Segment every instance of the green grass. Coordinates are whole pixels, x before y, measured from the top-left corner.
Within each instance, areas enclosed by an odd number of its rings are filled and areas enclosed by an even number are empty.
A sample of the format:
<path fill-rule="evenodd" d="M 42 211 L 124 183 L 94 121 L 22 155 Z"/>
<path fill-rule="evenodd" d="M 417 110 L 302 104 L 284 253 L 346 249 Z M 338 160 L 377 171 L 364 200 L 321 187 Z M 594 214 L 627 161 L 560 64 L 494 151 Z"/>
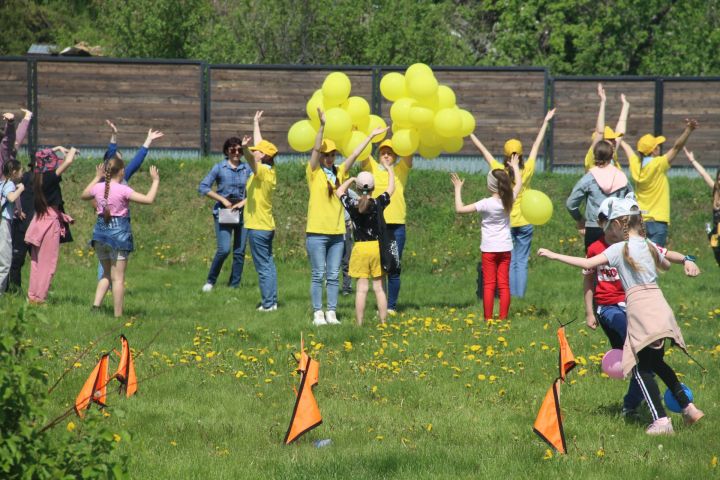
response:
<path fill-rule="evenodd" d="M 63 182 L 68 211 L 76 218 L 74 244 L 64 246 L 48 306 L 39 309 L 49 322 L 30 326 L 34 343 L 47 346 L 42 361 L 54 379 L 92 339 L 113 328 L 121 327 L 134 349 L 144 351 L 136 360 L 140 383 L 138 395 L 128 400 L 111 394 L 108 423 L 133 435 L 120 447 L 131 454 L 130 478 L 601 478 L 708 478 L 719 474 L 710 461 L 720 455 L 718 360 L 720 345 L 718 271 L 701 229 L 710 215 L 709 192 L 699 180 L 671 179 L 673 200 L 672 248 L 698 255 L 702 276 L 688 279 L 677 266 L 660 279 L 694 357 L 710 370 L 705 375 L 676 349 L 668 360 L 683 376 L 707 417 L 691 428 L 684 427 L 679 416 L 673 414 L 676 436 L 655 439 L 644 435 L 644 422 L 626 424 L 618 414 L 627 383 L 602 377 L 598 359 L 609 347 L 603 334 L 584 327 L 580 270 L 532 257 L 527 297 L 511 305 L 511 320 L 485 325 L 475 294 L 475 269 L 479 256 L 479 227 L 474 215 L 459 217 L 453 213 L 451 184 L 445 172 L 415 171 L 406 190 L 409 212 L 400 312 L 385 329 L 378 326 L 371 295 L 364 328 L 353 325 L 353 297 L 341 297 L 338 314 L 344 325 L 317 329 L 310 325 L 309 267 L 304 250 L 304 227 L 307 193 L 303 169 L 297 165 L 280 165 L 275 213 L 277 222 L 275 250 L 279 273 L 280 309 L 265 315 L 254 311 L 260 295 L 249 251 L 241 289 L 232 290 L 222 286 L 230 271 L 227 263 L 215 292 L 200 293 L 215 246 L 208 201 L 195 193 L 196 184 L 209 168 L 210 160 L 197 162 L 159 161 L 162 187 L 155 206 L 132 208 L 137 251 L 131 258 L 127 272 L 126 319 L 113 320 L 109 298 L 103 315 L 90 314 L 97 264 L 85 245 L 92 231 L 93 211 L 77 197 L 93 172 L 89 163 L 75 165 Z M 569 383 L 560 387 L 569 455 L 544 459 L 547 447 L 531 430 L 542 397 L 557 374 L 556 323 L 577 320 L 567 327 L 570 345 L 583 364 L 569 374 Z M 295 364 L 289 357 L 298 349 L 301 332 L 320 367 L 320 384 L 314 389 L 325 422 L 289 447 L 282 444 L 294 402 Z M 562 204 L 577 177 L 542 174 L 532 184 L 551 195 L 556 211 L 548 225 L 536 229 L 533 244 L 581 255 L 582 245 Z M 81 360 L 53 394 L 53 415 L 69 407 L 93 365 L 95 355 Z M 483 176 L 468 176 L 464 196 L 466 202 L 485 197 Z M 0 302 L 0 316 L 6 318 L 22 305 L 22 299 L 5 295 Z M 149 186 L 148 174 L 141 171 L 131 183 L 140 191 Z M 331 437 L 332 446 L 316 450 L 311 441 Z M 119 341 L 104 340 L 101 349 L 119 348 Z"/>

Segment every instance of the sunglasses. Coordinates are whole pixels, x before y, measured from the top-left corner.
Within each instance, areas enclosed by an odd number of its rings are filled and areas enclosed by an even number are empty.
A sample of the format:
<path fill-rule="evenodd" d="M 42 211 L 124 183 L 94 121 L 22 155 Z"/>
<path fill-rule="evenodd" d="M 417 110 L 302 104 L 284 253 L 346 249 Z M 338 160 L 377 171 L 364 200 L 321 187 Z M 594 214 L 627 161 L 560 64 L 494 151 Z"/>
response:
<path fill-rule="evenodd" d="M 239 153 L 243 150 L 242 149 L 241 147 L 234 146 L 236 147 L 232 147 L 228 148 L 228 152 L 231 153 Z"/>

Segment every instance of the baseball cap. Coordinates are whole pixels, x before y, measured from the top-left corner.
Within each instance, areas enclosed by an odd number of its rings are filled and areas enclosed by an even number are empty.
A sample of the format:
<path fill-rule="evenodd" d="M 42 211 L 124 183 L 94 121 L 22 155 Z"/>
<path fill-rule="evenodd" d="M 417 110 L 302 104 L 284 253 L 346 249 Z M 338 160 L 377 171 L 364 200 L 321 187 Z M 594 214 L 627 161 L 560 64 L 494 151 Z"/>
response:
<path fill-rule="evenodd" d="M 374 180 L 373 176 L 370 172 L 364 171 L 360 172 L 356 178 L 355 185 L 356 183 L 356 188 L 364 193 L 368 193 L 374 189 Z"/>
<path fill-rule="evenodd" d="M 625 134 L 616 132 L 610 127 L 605 125 L 604 129 L 603 138 L 606 140 L 611 140 L 616 139 L 623 136 Z"/>
<path fill-rule="evenodd" d="M 639 139 L 637 145 L 637 150 L 641 153 L 646 155 L 650 155 L 655 148 L 666 141 L 666 137 L 662 136 L 656 137 L 650 134 L 646 134 Z"/>
<path fill-rule="evenodd" d="M 333 140 L 325 138 L 322 142 L 320 149 L 321 154 L 322 153 L 329 153 L 337 150 L 336 144 Z"/>
<path fill-rule="evenodd" d="M 641 211 L 633 193 L 628 193 L 625 198 L 610 197 L 603 200 L 600 205 L 598 211 L 598 218 L 605 220 L 612 220 L 621 217 L 631 215 L 638 215 L 645 212 Z"/>
<path fill-rule="evenodd" d="M 392 141 L 393 140 L 387 139 L 380 143 L 379 147 L 378 145 L 378 150 L 379 150 L 385 147 L 389 148 L 394 151 Z"/>
<path fill-rule="evenodd" d="M 510 156 L 515 153 L 521 156 L 523 152 L 522 149 L 522 144 L 519 140 L 515 139 L 509 139 L 504 145 L 504 156 Z"/>
<path fill-rule="evenodd" d="M 250 151 L 258 151 L 268 156 L 273 157 L 277 154 L 278 150 L 276 146 L 272 143 L 266 140 L 261 140 L 258 144 L 254 146 L 249 148 Z"/>

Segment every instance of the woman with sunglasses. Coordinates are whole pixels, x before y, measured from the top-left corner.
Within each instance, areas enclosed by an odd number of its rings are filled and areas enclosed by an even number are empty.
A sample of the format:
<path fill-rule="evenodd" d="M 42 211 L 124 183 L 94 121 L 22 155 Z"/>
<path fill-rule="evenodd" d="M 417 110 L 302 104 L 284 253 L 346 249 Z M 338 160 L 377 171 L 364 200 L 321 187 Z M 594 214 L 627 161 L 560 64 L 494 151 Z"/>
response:
<path fill-rule="evenodd" d="M 308 183 L 309 195 L 306 231 L 306 247 L 311 266 L 311 296 L 313 311 L 313 324 L 317 326 L 339 324 L 336 313 L 339 285 L 339 274 L 344 248 L 345 225 L 342 205 L 333 192 L 348 178 L 348 173 L 357 158 L 374 136 L 385 132 L 388 128 L 376 128 L 366 138 L 339 166 L 335 165 L 337 147 L 331 139 L 324 138 L 325 116 L 322 110 L 318 109 L 320 125 L 310 159 L 306 168 L 306 178 Z M 327 293 L 326 310 L 322 309 L 323 281 L 325 281 Z"/>
<path fill-rule="evenodd" d="M 217 247 L 206 282 L 202 289 L 203 292 L 210 292 L 216 283 L 224 262 L 230 253 L 232 244 L 233 257 L 231 274 L 228 285 L 232 288 L 237 288 L 240 283 L 243 271 L 246 242 L 246 231 L 243 227 L 242 207 L 244 207 L 246 195 L 246 184 L 252 171 L 242 160 L 242 140 L 237 137 L 230 137 L 225 142 L 223 148 L 225 159 L 214 165 L 208 174 L 200 183 L 198 189 L 199 193 L 214 200 L 213 213 Z M 223 209 L 240 210 L 240 219 L 238 223 L 220 223 L 219 212 Z M 212 190 L 213 183 L 217 185 L 216 190 Z"/>

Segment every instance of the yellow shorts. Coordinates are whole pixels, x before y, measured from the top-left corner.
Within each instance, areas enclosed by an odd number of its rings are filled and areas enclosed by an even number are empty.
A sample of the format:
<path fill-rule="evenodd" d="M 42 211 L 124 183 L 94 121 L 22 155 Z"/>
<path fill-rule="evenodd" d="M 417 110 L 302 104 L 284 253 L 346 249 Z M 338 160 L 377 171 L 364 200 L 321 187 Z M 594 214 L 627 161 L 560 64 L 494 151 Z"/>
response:
<path fill-rule="evenodd" d="M 380 257 L 379 244 L 377 240 L 373 241 L 355 242 L 353 248 L 349 264 L 349 275 L 354 278 L 376 278 L 384 275 L 381 265 Z"/>

